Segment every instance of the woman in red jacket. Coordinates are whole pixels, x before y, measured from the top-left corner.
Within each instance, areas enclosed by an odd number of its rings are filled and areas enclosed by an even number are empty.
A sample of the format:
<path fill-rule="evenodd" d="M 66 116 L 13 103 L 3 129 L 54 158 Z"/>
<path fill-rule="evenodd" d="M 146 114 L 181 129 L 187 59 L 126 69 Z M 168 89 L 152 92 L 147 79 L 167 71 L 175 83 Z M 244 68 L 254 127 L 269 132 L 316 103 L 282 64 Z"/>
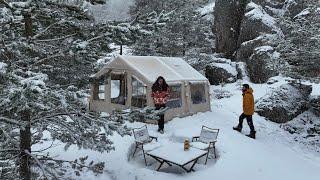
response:
<path fill-rule="evenodd" d="M 169 94 L 169 87 L 165 80 L 162 76 L 159 76 L 154 84 L 153 83 L 152 89 L 152 93 L 151 95 L 153 98 L 156 110 L 158 110 L 166 107 L 166 104 L 168 100 Z M 161 116 L 160 114 L 160 118 L 158 121 L 158 132 L 162 133 L 163 135 L 164 127 L 164 114 L 162 114 Z"/>

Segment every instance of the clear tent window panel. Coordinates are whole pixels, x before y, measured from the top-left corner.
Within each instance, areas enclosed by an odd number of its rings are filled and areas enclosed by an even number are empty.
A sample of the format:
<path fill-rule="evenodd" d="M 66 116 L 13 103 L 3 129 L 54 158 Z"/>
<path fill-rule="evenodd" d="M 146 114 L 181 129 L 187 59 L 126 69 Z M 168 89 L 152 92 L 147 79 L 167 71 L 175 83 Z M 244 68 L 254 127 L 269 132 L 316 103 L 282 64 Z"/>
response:
<path fill-rule="evenodd" d="M 120 93 L 120 80 L 111 80 L 111 98 L 115 98 L 119 97 Z"/>
<path fill-rule="evenodd" d="M 181 85 L 179 84 L 175 84 L 177 85 L 170 85 L 169 88 L 170 86 L 169 98 L 167 103 L 166 106 L 170 108 L 180 108 L 182 105 L 181 89 Z"/>
<path fill-rule="evenodd" d="M 203 83 L 191 83 L 190 86 L 191 95 L 191 99 L 193 104 L 202 104 L 206 103 L 205 89 L 206 85 Z"/>
<path fill-rule="evenodd" d="M 142 108 L 147 106 L 147 98 L 146 93 L 147 89 L 146 85 L 145 85 L 140 81 L 134 77 L 132 77 L 132 95 L 131 104 L 132 106 Z"/>

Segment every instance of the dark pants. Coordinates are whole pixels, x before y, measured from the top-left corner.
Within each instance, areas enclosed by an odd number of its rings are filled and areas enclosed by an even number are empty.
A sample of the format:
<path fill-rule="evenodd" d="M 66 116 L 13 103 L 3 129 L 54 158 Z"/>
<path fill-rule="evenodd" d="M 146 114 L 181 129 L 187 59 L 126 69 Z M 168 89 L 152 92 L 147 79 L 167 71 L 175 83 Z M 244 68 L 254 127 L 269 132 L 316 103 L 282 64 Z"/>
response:
<path fill-rule="evenodd" d="M 252 118 L 252 115 L 246 115 L 243 113 L 242 113 L 239 118 L 239 122 L 238 127 L 240 129 L 242 129 L 242 126 L 244 118 L 246 118 L 248 124 L 250 128 L 250 131 L 253 132 L 255 131 Z"/>
<path fill-rule="evenodd" d="M 164 130 L 164 114 L 160 114 L 162 115 L 159 115 L 160 119 L 158 121 L 158 130 Z M 167 106 L 163 105 L 155 105 L 156 110 L 159 110 L 160 108 L 164 108 Z"/>

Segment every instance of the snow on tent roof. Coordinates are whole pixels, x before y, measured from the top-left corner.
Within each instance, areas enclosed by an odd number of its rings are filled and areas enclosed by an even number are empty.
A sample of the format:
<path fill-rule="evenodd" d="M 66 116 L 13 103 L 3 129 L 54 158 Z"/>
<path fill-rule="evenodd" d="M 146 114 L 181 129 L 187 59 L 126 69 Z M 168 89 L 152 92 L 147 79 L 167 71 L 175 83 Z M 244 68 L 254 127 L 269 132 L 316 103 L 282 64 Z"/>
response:
<path fill-rule="evenodd" d="M 163 76 L 168 82 L 185 80 L 192 81 L 208 81 L 204 76 L 194 69 L 186 62 L 182 58 L 170 57 L 166 57 L 144 56 L 123 56 L 121 55 L 114 59 L 114 60 L 107 64 L 105 68 L 100 71 L 105 71 L 104 69 L 126 69 L 126 65 L 128 66 L 142 75 L 150 82 L 154 82 L 158 76 Z M 96 75 L 101 74 L 99 71 Z"/>

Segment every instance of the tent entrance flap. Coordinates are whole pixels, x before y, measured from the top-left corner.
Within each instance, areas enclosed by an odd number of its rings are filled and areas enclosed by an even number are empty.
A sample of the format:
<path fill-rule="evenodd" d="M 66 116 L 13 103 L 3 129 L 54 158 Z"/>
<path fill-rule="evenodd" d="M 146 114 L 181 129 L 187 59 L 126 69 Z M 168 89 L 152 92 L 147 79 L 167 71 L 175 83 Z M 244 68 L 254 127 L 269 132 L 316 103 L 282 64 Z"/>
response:
<path fill-rule="evenodd" d="M 127 98 L 128 94 L 127 87 L 127 77 L 126 73 L 122 73 L 112 72 L 111 75 L 111 103 L 125 105 Z"/>

